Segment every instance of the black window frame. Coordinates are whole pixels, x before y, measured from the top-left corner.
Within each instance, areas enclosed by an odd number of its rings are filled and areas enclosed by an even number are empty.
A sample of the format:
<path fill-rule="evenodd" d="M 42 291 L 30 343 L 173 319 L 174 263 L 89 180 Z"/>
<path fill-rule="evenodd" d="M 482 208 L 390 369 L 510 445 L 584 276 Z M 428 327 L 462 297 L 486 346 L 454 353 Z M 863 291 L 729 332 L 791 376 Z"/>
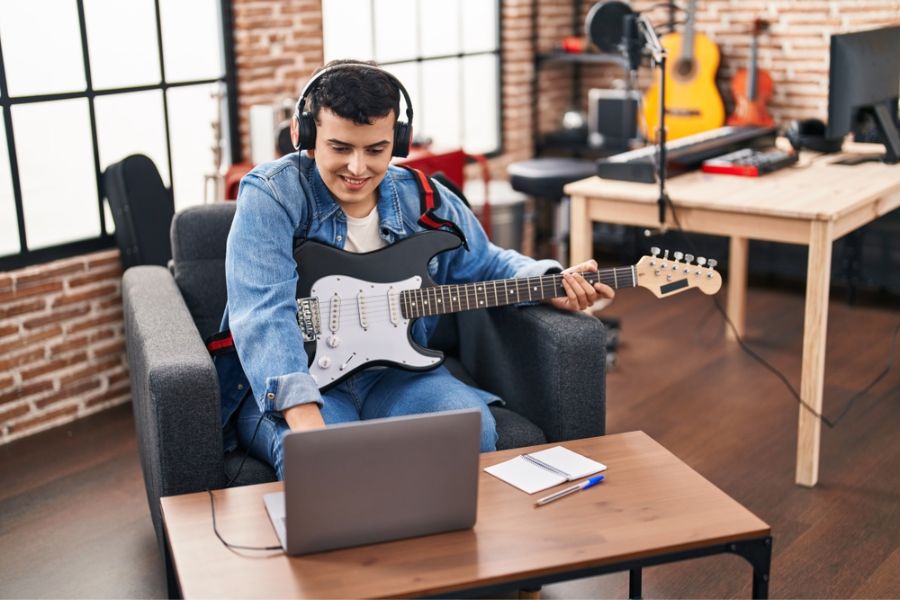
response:
<path fill-rule="evenodd" d="M 115 237 L 106 230 L 104 214 L 104 194 L 98 143 L 94 99 L 103 96 L 157 90 L 162 92 L 166 148 L 169 173 L 173 173 L 167 90 L 175 88 L 217 83 L 224 83 L 226 89 L 227 119 L 231 164 L 239 163 L 242 159 L 238 125 L 236 64 L 234 42 L 232 0 L 220 0 L 224 69 L 224 75 L 218 78 L 172 82 L 166 81 L 161 17 L 159 0 L 154 0 L 156 23 L 157 54 L 160 68 L 160 83 L 99 90 L 93 90 L 87 35 L 84 0 L 75 0 L 77 8 L 86 87 L 82 91 L 11 97 L 8 89 L 2 43 L 0 38 L 0 107 L 3 113 L 11 180 L 19 239 L 19 253 L 0 256 L 0 272 L 18 269 L 42 263 L 115 247 Z M 11 108 L 17 105 L 70 99 L 87 99 L 88 105 L 99 216 L 101 231 L 99 236 L 37 249 L 28 249 L 25 227 L 24 209 Z"/>

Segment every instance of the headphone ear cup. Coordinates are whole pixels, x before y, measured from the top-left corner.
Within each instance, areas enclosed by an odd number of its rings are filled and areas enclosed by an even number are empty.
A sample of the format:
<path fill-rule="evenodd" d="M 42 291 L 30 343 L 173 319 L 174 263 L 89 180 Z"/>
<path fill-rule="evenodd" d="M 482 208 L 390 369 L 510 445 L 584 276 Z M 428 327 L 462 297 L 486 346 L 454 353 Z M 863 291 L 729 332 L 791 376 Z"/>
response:
<path fill-rule="evenodd" d="M 410 149 L 412 134 L 412 128 L 408 123 L 398 121 L 395 125 L 392 155 L 396 157 L 407 157 L 409 153 Z"/>
<path fill-rule="evenodd" d="M 826 137 L 826 126 L 824 122 L 818 119 L 809 119 L 800 121 L 792 121 L 785 135 L 794 149 L 798 151 L 803 148 L 822 153 L 833 153 L 841 151 L 842 145 L 842 139 L 830 139 Z"/>
<path fill-rule="evenodd" d="M 785 136 L 794 150 L 798 153 L 802 148 L 800 137 L 800 130 L 799 121 L 793 119 L 785 132 Z"/>
<path fill-rule="evenodd" d="M 312 114 L 308 112 L 304 112 L 298 119 L 299 129 L 299 149 L 314 149 L 316 141 L 316 126 L 314 118 Z"/>

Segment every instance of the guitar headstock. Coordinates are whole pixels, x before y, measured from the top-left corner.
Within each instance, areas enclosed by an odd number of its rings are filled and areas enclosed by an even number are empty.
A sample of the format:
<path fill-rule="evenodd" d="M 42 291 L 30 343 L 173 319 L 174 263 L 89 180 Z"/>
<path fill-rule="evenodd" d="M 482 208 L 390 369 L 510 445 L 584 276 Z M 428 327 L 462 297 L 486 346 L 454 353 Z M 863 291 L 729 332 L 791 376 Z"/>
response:
<path fill-rule="evenodd" d="M 652 256 L 643 256 L 635 265 L 638 286 L 646 288 L 658 297 L 667 297 L 694 288 L 700 289 L 704 294 L 711 295 L 717 293 L 721 287 L 722 281 L 720 273 L 714 269 L 718 262 L 714 259 L 695 258 L 691 255 L 680 252 L 674 252 L 671 259 L 667 249 L 661 257 L 659 248 L 653 247 L 651 251 Z"/>

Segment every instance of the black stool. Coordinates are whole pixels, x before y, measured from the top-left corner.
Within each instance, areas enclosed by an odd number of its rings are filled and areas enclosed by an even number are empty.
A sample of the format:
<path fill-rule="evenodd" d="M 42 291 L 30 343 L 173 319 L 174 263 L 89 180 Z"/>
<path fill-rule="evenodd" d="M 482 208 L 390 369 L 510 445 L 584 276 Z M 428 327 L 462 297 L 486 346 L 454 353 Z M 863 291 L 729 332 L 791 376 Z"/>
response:
<path fill-rule="evenodd" d="M 566 184 L 595 175 L 597 170 L 594 161 L 574 158 L 538 158 L 510 164 L 507 168 L 512 188 L 535 198 L 535 206 L 537 214 L 535 220 L 535 254 L 537 258 L 555 258 L 564 264 L 568 263 L 568 224 L 569 208 L 568 199 L 564 197 L 563 188 Z"/>

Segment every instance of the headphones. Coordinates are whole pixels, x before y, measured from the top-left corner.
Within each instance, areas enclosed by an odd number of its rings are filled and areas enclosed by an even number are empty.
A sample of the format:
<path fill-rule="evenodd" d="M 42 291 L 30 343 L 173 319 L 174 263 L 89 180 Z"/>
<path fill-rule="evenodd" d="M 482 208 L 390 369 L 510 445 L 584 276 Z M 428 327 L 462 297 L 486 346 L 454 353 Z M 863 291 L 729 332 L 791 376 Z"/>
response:
<path fill-rule="evenodd" d="M 398 157 L 404 157 L 408 156 L 412 139 L 412 129 L 413 113 L 412 104 L 407 91 L 399 80 L 394 75 L 375 65 L 359 62 L 347 62 L 324 68 L 313 76 L 306 84 L 302 91 L 296 107 L 294 118 L 298 120 L 299 142 L 293 146 L 296 150 L 309 149 L 314 149 L 316 140 L 316 122 L 312 113 L 304 110 L 307 97 L 314 89 L 319 79 L 326 74 L 345 68 L 354 69 L 369 69 L 386 75 L 394 84 L 403 97 L 406 104 L 406 122 L 402 121 L 398 118 L 395 124 L 392 155 Z"/>
<path fill-rule="evenodd" d="M 798 121 L 792 121 L 785 134 L 791 145 L 798 152 L 804 148 L 823 153 L 832 153 L 839 152 L 842 147 L 843 139 L 830 139 L 826 137 L 826 124 L 817 118 Z"/>

